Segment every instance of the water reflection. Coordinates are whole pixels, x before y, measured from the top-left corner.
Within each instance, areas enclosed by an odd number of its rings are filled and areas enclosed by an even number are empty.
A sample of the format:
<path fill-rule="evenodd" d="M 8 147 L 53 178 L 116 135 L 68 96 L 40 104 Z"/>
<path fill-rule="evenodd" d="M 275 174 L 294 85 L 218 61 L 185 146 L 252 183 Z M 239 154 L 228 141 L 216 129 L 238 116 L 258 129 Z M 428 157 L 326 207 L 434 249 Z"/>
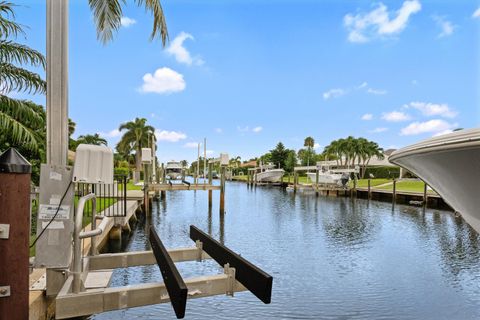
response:
<path fill-rule="evenodd" d="M 274 276 L 272 304 L 263 306 L 250 293 L 241 293 L 230 299 L 223 296 L 188 301 L 186 318 L 196 319 L 480 319 L 480 236 L 460 219 L 448 212 L 401 205 L 367 200 L 316 196 L 312 194 L 287 192 L 278 188 L 249 188 L 243 183 L 227 183 L 226 215 L 212 214 L 218 212 L 218 194 L 214 194 L 213 208 L 208 209 L 208 192 L 183 192 L 167 193 L 166 199 L 154 205 L 151 218 L 140 219 L 133 235 L 126 246 L 126 250 L 145 250 L 149 247 L 146 232 L 148 223 L 154 225 L 166 247 L 193 246 L 193 242 L 188 238 L 189 227 L 192 223 L 258 265 Z M 96 319 L 175 319 L 169 304 L 108 313 L 92 317 Z M 160 281 L 161 277 L 156 266 L 116 270 L 112 285 L 116 286 L 151 281 Z M 221 273 L 221 269 L 211 261 L 177 264 L 184 277 Z"/>

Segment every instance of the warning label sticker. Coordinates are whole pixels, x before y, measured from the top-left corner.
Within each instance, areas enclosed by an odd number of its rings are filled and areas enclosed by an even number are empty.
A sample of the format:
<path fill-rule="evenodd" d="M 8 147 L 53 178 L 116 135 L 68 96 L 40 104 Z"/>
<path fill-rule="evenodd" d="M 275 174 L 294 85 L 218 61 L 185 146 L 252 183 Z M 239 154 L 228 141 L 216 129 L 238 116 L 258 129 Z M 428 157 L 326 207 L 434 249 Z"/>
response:
<path fill-rule="evenodd" d="M 44 205 L 44 204 L 39 206 L 39 219 L 47 220 L 51 220 L 55 215 L 58 208 L 58 213 L 55 218 L 55 220 L 68 220 L 70 217 L 70 206 L 68 205 L 63 205 L 59 208 L 58 206 L 54 205 Z"/>

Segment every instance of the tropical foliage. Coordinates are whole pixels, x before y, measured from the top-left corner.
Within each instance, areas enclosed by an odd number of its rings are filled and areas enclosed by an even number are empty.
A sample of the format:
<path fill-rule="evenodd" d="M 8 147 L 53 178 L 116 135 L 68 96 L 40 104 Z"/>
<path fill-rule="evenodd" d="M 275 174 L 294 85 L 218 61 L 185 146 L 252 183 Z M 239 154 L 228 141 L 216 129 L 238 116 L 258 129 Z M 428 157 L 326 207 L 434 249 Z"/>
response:
<path fill-rule="evenodd" d="M 138 182 L 140 178 L 141 164 L 141 149 L 143 148 L 150 147 L 151 139 L 155 139 L 154 133 L 155 129 L 151 126 L 147 125 L 145 118 L 136 118 L 135 120 L 121 124 L 119 128 L 119 132 L 125 131 L 122 137 L 116 147 L 117 151 L 126 158 L 133 153 L 135 154 L 135 162 L 136 172 L 134 176 L 134 182 Z"/>
<path fill-rule="evenodd" d="M 93 134 L 95 135 L 86 134 L 88 135 L 80 135 L 77 139 L 76 141 L 77 145 L 80 144 L 86 144 L 99 145 L 103 145 L 107 146 L 107 141 L 103 138 L 97 133 Z"/>
<path fill-rule="evenodd" d="M 38 129 L 43 125 L 45 120 L 42 116 L 42 109 L 34 103 L 24 100 L 15 99 L 10 96 L 16 93 L 44 94 L 46 90 L 46 85 L 45 81 L 41 79 L 40 75 L 27 69 L 27 67 L 34 67 L 45 68 L 45 58 L 41 53 L 24 45 L 17 43 L 16 40 L 19 36 L 26 36 L 22 26 L 13 20 L 15 17 L 13 9 L 14 5 L 4 1 L 0 1 L 0 132 L 12 146 L 21 146 L 30 151 L 34 152 L 38 152 L 41 142 L 42 136 L 37 133 Z"/>
<path fill-rule="evenodd" d="M 126 5 L 126 0 L 88 0 L 89 6 L 93 12 L 97 33 L 97 37 L 101 42 L 106 43 L 113 39 L 113 35 L 121 26 L 121 20 L 123 16 L 122 10 L 122 6 Z M 136 5 L 143 7 L 153 15 L 153 28 L 151 34 L 151 40 L 159 36 L 161 39 L 164 46 L 169 36 L 168 35 L 166 21 L 161 4 L 159 0 L 135 0 Z"/>

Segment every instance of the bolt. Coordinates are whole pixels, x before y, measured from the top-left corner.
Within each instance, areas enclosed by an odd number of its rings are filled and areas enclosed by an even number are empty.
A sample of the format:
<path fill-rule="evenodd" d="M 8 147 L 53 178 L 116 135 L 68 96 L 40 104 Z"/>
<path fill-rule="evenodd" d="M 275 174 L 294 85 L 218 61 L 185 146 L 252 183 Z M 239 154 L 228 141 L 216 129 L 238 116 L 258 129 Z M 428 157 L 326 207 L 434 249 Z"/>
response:
<path fill-rule="evenodd" d="M 8 291 L 6 290 L 8 289 L 2 289 L 4 288 L 0 289 L 0 295 L 6 295 Z"/>

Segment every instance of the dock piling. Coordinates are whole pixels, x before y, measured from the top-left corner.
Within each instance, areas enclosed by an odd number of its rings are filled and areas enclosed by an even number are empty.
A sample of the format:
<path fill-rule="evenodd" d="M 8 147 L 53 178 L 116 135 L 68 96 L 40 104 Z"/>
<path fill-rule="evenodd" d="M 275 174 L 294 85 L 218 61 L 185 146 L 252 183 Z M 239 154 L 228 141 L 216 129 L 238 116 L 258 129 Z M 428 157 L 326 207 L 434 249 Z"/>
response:
<path fill-rule="evenodd" d="M 426 207 L 428 202 L 427 188 L 428 186 L 426 182 L 424 182 L 423 199 L 423 206 Z"/>
<path fill-rule="evenodd" d="M 0 263 L 0 319 L 9 319 L 13 316 L 17 319 L 28 319 L 29 311 L 29 247 L 30 225 L 30 191 L 31 165 L 14 149 L 10 148 L 0 155 L 0 251 L 2 255 L 2 263 Z"/>
<path fill-rule="evenodd" d="M 392 199 L 392 203 L 395 204 L 396 202 L 396 184 L 397 180 L 395 178 L 393 181 L 393 188 Z"/>
<path fill-rule="evenodd" d="M 222 216 L 225 212 L 225 174 L 226 168 L 223 164 L 221 167 L 221 178 L 220 187 L 220 207 L 219 211 Z"/>
<path fill-rule="evenodd" d="M 213 179 L 212 172 L 213 164 L 211 163 L 209 163 L 208 174 L 208 182 L 210 186 L 212 183 L 212 177 Z M 212 195 L 213 191 L 211 190 L 209 190 L 208 193 L 208 206 L 210 210 L 212 207 Z"/>
<path fill-rule="evenodd" d="M 368 200 L 372 199 L 371 198 L 371 179 L 368 179 Z"/>

